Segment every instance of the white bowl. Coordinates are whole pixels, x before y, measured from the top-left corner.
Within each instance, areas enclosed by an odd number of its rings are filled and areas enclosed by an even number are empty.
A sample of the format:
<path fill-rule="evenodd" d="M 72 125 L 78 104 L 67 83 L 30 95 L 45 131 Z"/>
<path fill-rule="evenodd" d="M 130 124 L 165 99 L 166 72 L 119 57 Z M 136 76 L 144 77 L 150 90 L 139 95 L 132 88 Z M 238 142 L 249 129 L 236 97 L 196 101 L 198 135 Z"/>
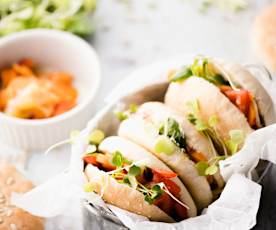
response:
<path fill-rule="evenodd" d="M 49 119 L 31 120 L 12 117 L 0 112 L 0 141 L 12 147 L 16 147 L 25 150 L 44 149 L 57 142 L 68 138 L 70 131 L 83 128 L 92 115 L 93 111 L 92 101 L 96 94 L 100 80 L 100 64 L 96 52 L 88 43 L 74 35 L 64 32 L 54 30 L 38 29 L 16 33 L 0 39 L 0 69 L 15 62 L 25 57 L 31 57 L 39 66 L 67 72 L 74 76 L 74 85 L 78 91 L 78 103 L 76 107 L 61 115 Z"/>

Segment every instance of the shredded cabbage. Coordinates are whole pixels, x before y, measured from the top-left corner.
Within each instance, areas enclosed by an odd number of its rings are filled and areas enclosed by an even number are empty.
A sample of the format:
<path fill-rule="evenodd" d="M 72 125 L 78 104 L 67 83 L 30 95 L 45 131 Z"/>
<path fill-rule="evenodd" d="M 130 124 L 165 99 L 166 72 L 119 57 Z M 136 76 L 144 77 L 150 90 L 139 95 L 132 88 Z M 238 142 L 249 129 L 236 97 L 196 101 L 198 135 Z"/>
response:
<path fill-rule="evenodd" d="M 81 36 L 89 35 L 92 31 L 92 27 L 89 21 L 89 14 L 95 10 L 96 4 L 96 0 L 23 0 L 0 0 L 0 37 L 11 33 L 34 28 L 45 28 L 63 30 L 71 32 Z"/>

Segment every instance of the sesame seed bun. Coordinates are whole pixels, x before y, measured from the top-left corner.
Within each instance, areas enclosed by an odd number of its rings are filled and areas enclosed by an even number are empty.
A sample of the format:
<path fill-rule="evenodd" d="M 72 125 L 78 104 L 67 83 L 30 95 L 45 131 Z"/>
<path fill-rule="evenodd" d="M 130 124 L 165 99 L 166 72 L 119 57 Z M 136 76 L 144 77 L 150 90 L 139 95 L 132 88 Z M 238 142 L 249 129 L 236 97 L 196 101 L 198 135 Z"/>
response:
<path fill-rule="evenodd" d="M 14 166 L 10 165 L 0 165 L 1 170 L 0 171 L 0 230 L 6 230 L 10 229 L 12 230 L 16 229 L 21 230 L 44 230 L 43 219 L 36 217 L 25 211 L 10 204 L 10 197 L 13 192 L 20 193 L 25 193 L 33 188 L 33 184 L 19 173 Z"/>

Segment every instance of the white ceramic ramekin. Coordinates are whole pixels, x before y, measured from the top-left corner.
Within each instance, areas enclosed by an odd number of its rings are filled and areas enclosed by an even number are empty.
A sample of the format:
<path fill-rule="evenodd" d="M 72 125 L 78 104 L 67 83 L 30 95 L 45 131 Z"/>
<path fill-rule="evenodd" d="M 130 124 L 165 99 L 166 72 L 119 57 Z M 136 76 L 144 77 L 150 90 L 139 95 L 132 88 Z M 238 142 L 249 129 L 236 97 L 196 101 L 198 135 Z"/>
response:
<path fill-rule="evenodd" d="M 35 120 L 20 119 L 6 115 L 0 112 L 0 141 L 7 145 L 25 150 L 31 150 L 44 149 L 59 141 L 68 138 L 70 131 L 83 128 L 93 113 L 93 106 L 92 102 L 99 86 L 100 78 L 100 64 L 96 53 L 90 45 L 82 39 L 68 33 L 54 30 L 37 29 L 35 30 L 30 30 L 14 34 L 0 39 L 0 69 L 25 57 L 31 57 L 39 66 L 67 72 L 74 76 L 74 85 L 77 89 L 79 94 L 78 99 L 78 105 L 71 110 L 59 116 L 47 119 Z"/>

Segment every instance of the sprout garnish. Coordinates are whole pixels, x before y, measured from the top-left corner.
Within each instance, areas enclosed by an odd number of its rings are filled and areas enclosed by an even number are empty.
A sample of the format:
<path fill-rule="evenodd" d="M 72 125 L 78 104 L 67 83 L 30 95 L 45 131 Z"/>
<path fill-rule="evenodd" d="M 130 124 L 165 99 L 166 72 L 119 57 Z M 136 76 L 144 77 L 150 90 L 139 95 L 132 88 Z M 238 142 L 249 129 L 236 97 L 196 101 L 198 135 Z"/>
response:
<path fill-rule="evenodd" d="M 214 175 L 218 170 L 218 162 L 225 159 L 230 156 L 236 153 L 239 149 L 240 145 L 244 142 L 245 136 L 243 130 L 231 130 L 229 133 L 229 140 L 224 141 L 220 138 L 216 130 L 216 127 L 219 121 L 219 119 L 216 115 L 212 115 L 206 123 L 200 116 L 200 107 L 197 100 L 193 102 L 188 102 L 187 105 L 190 110 L 187 117 L 190 123 L 194 125 L 196 129 L 207 137 L 212 147 L 214 157 L 208 162 L 201 161 L 196 164 L 196 167 L 198 171 L 199 175 L 203 176 L 204 175 Z"/>

